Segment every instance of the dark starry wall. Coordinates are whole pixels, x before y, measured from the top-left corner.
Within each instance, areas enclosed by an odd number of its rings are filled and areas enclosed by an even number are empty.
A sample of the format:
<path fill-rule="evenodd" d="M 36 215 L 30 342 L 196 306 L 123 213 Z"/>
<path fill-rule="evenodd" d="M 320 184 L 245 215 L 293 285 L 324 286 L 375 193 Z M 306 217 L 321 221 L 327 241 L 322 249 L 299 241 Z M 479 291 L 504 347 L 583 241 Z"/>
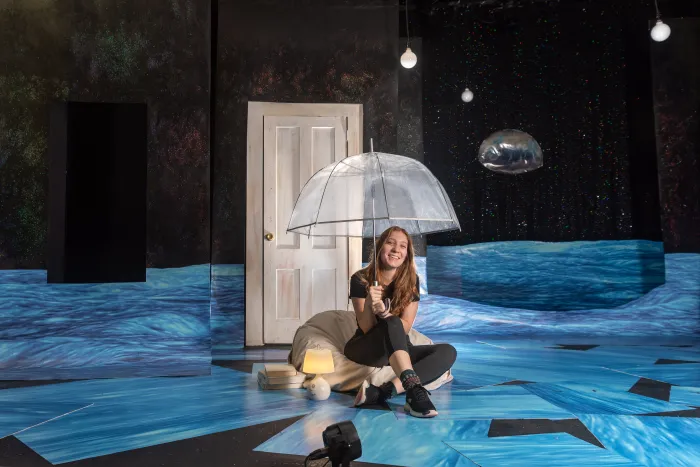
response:
<path fill-rule="evenodd" d="M 210 255 L 209 212 L 209 160 L 210 4 L 208 0 L 182 0 L 162 1 L 112 0 L 40 1 L 6 2 L 0 9 L 0 186 L 0 269 L 44 268 L 47 237 L 47 207 L 48 169 L 47 146 L 49 103 L 55 100 L 71 100 L 95 102 L 147 102 L 149 111 L 147 242 L 149 267 L 166 267 L 208 263 Z"/>
<path fill-rule="evenodd" d="M 493 241 L 525 240 L 556 241 L 634 239 L 661 240 L 656 161 L 654 153 L 647 25 L 648 16 L 639 16 L 627 5 L 564 3 L 531 5 L 495 11 L 486 7 L 454 9 L 442 8 L 425 17 L 422 32 L 424 57 L 424 140 L 426 164 L 443 183 L 457 211 L 463 232 L 430 236 L 431 245 L 453 245 Z M 544 151 L 544 167 L 531 173 L 514 176 L 491 172 L 478 163 L 477 155 L 480 144 L 492 132 L 513 127 L 532 134 Z M 459 99 L 465 85 L 475 92 L 475 101 L 465 104 Z M 643 84 L 627 86 L 635 79 Z"/>
<path fill-rule="evenodd" d="M 423 134 L 422 91 L 422 69 L 423 63 L 422 42 L 421 38 L 411 38 L 410 47 L 419 59 L 416 65 L 411 70 L 398 66 L 398 102 L 397 125 L 398 142 L 397 146 L 398 154 L 416 159 L 424 163 Z M 413 236 L 415 254 L 419 256 L 426 256 L 426 236 Z M 399 41 L 399 55 L 404 53 L 408 40 L 403 36 Z"/>
<path fill-rule="evenodd" d="M 700 19 L 696 18 L 673 19 L 664 20 L 673 29 L 669 39 L 663 43 L 653 44 L 652 55 L 657 136 L 664 244 L 667 252 L 700 252 Z"/>
<path fill-rule="evenodd" d="M 292 2 L 284 0 L 266 0 L 251 2 L 240 0 L 222 0 L 219 5 L 217 68 L 213 189 L 213 262 L 219 264 L 243 263 L 245 244 L 245 208 L 247 116 L 247 101 L 326 103 L 362 103 L 364 108 L 364 146 L 368 151 L 370 138 L 374 139 L 374 148 L 386 152 L 396 152 L 398 17 L 398 4 L 396 0 L 347 0 Z"/>

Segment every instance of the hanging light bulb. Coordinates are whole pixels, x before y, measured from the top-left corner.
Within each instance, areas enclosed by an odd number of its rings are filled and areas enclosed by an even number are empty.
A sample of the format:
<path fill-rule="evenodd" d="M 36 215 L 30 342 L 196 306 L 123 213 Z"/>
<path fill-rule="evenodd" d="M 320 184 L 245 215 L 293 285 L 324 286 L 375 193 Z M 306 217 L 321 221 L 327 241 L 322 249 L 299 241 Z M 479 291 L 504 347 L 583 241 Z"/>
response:
<path fill-rule="evenodd" d="M 658 19 L 655 25 L 651 31 L 651 36 L 653 40 L 658 42 L 662 42 L 669 38 L 671 32 L 671 28 L 660 19 Z"/>
<path fill-rule="evenodd" d="M 405 68 L 409 69 L 414 67 L 417 63 L 417 57 L 410 47 L 408 47 L 400 59 L 401 65 Z"/>
<path fill-rule="evenodd" d="M 467 88 L 465 88 L 465 89 L 461 95 L 461 97 L 462 101 L 467 102 L 467 103 L 472 101 L 474 97 L 474 95 L 472 91 Z"/>
<path fill-rule="evenodd" d="M 652 29 L 650 34 L 653 40 L 658 42 L 662 42 L 669 38 L 671 32 L 671 28 L 661 20 L 661 17 L 659 9 L 657 0 L 655 0 L 656 16 L 657 21 L 655 25 Z"/>
<path fill-rule="evenodd" d="M 417 57 L 410 47 L 409 23 L 408 20 L 408 0 L 406 0 L 405 5 L 406 30 L 407 40 L 407 46 L 406 51 L 401 55 L 400 62 L 403 67 L 409 69 L 414 67 L 417 63 Z"/>

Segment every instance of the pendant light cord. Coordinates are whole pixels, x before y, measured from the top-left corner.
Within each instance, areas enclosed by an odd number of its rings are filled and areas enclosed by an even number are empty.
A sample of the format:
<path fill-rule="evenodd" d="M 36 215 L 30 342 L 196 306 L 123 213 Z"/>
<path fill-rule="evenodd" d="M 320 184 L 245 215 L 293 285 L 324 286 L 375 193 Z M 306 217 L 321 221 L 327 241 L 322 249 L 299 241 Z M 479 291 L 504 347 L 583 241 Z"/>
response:
<path fill-rule="evenodd" d="M 405 12 L 406 28 L 407 44 L 407 48 L 410 48 L 410 39 L 409 28 L 408 9 L 408 0 L 405 0 Z"/>

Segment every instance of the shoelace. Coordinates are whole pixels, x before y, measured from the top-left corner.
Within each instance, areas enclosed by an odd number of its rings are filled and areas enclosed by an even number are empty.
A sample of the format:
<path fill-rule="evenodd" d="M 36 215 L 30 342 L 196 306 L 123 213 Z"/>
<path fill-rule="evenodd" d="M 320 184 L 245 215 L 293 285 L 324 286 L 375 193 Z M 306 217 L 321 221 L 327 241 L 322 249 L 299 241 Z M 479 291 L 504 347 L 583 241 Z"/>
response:
<path fill-rule="evenodd" d="M 432 394 L 422 386 L 417 386 L 414 390 L 414 400 L 417 402 L 421 402 L 428 399 L 428 395 Z"/>

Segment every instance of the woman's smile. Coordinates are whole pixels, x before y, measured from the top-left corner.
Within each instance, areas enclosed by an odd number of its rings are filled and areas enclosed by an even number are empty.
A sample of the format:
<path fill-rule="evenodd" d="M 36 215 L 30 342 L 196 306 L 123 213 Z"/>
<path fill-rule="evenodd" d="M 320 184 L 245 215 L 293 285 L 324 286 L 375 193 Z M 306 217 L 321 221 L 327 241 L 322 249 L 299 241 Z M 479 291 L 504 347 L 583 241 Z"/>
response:
<path fill-rule="evenodd" d="M 397 231 L 392 233 L 386 241 L 382 249 L 382 262 L 390 268 L 397 268 L 401 266 L 405 259 L 408 242 L 407 237 L 402 233 Z"/>

